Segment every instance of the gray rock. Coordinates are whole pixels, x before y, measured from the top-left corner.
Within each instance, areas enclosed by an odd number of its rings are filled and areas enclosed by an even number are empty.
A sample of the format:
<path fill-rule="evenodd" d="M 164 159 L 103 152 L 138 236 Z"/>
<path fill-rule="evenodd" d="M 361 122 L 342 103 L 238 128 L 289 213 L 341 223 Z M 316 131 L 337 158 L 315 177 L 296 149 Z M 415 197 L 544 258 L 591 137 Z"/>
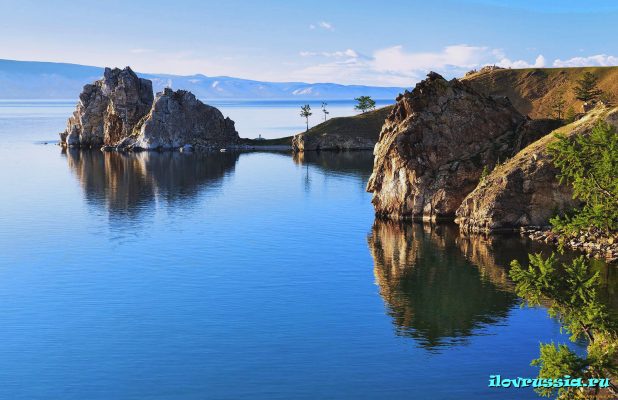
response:
<path fill-rule="evenodd" d="M 148 150 L 163 149 L 167 150 L 184 148 L 186 145 L 192 148 L 215 149 L 239 143 L 239 137 L 234 127 L 234 123 L 230 118 L 225 118 L 219 110 L 203 103 L 190 92 L 182 90 L 174 91 L 166 87 L 163 92 L 158 93 L 151 110 L 140 122 L 135 128 L 132 135 L 119 143 L 118 149 Z"/>

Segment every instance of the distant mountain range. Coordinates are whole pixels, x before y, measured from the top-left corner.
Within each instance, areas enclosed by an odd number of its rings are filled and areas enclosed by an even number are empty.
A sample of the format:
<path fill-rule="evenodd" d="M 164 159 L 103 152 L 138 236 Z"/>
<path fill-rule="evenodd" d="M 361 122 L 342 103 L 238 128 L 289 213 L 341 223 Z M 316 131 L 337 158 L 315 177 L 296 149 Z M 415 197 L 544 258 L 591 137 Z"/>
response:
<path fill-rule="evenodd" d="M 393 99 L 405 89 L 394 87 L 379 87 L 352 85 L 341 85 L 332 83 L 272 82 L 264 82 L 223 76 L 211 77 L 199 74 L 188 76 L 161 74 L 147 74 L 138 72 L 139 76 L 152 80 L 155 92 L 160 91 L 167 86 L 177 89 L 191 90 L 198 98 L 206 99 L 287 100 L 295 99 L 320 100 L 348 100 L 363 95 L 368 95 L 375 99 Z M 76 64 L 6 60 L 0 59 L 0 99 L 76 99 L 84 85 L 102 77 L 103 68 Z"/>

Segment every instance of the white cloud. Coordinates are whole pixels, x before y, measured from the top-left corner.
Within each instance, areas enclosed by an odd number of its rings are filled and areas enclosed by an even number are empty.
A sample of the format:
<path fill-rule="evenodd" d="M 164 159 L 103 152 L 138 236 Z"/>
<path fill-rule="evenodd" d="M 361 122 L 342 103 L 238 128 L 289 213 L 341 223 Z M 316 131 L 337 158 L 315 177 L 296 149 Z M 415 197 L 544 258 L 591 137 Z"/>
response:
<path fill-rule="evenodd" d="M 596 55 L 585 57 L 575 57 L 565 60 L 556 59 L 553 63 L 553 67 L 571 67 L 594 66 L 614 66 L 618 65 L 618 57 L 614 56 L 610 56 L 605 54 Z"/>
<path fill-rule="evenodd" d="M 524 60 L 520 60 L 512 61 L 504 56 L 500 60 L 495 63 L 498 66 L 506 68 L 541 68 L 545 67 L 546 63 L 545 57 L 542 55 L 538 55 L 534 63 L 529 63 Z"/>
<path fill-rule="evenodd" d="M 452 66 L 467 68 L 471 68 L 479 64 L 486 57 L 487 51 L 487 47 L 482 47 L 463 45 L 446 46 L 441 52 L 428 52 L 408 53 L 404 51 L 402 46 L 395 46 L 379 50 L 374 53 L 372 65 L 376 71 L 406 73 L 412 70 L 421 70 L 442 69 Z"/>
<path fill-rule="evenodd" d="M 318 26 L 323 29 L 331 31 L 334 31 L 334 27 L 330 22 L 322 21 L 320 22 L 319 22 Z"/>
<path fill-rule="evenodd" d="M 510 60 L 501 49 L 493 49 L 483 46 L 473 46 L 464 44 L 445 46 L 442 50 L 434 52 L 409 52 L 399 45 L 376 50 L 371 56 L 364 56 L 351 49 L 331 53 L 325 52 L 300 52 L 303 57 L 319 56 L 334 58 L 303 68 L 295 73 L 294 78 L 303 80 L 316 81 L 335 81 L 343 83 L 374 84 L 400 86 L 410 86 L 422 79 L 430 71 L 435 71 L 442 74 L 448 78 L 462 76 L 467 71 L 487 65 L 497 65 L 507 68 L 521 68 L 544 67 L 546 63 L 545 57 L 539 54 L 533 62 L 522 60 Z"/>
<path fill-rule="evenodd" d="M 335 29 L 332 23 L 324 21 L 321 21 L 316 24 L 310 24 L 309 27 L 310 30 L 314 30 L 317 28 L 319 28 L 330 31 L 334 31 Z"/>
<path fill-rule="evenodd" d="M 347 49 L 342 51 L 328 52 L 321 52 L 301 51 L 299 54 L 303 57 L 308 57 L 321 56 L 331 58 L 351 57 L 355 58 L 360 56 L 355 50 L 351 49 Z"/>

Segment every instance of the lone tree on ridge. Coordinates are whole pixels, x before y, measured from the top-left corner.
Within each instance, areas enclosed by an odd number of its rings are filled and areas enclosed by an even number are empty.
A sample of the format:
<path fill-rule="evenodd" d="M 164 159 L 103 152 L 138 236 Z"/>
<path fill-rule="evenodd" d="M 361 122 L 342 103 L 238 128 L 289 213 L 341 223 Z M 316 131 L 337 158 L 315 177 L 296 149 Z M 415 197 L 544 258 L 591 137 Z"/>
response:
<path fill-rule="evenodd" d="M 355 99 L 358 103 L 355 107 L 356 110 L 360 110 L 363 113 L 370 110 L 374 110 L 376 104 L 374 100 L 369 96 L 361 96 Z"/>
<path fill-rule="evenodd" d="M 309 104 L 305 104 L 304 106 L 301 106 L 301 109 L 300 116 L 305 118 L 306 120 L 306 129 L 308 132 L 308 117 L 312 115 L 311 108 Z"/>

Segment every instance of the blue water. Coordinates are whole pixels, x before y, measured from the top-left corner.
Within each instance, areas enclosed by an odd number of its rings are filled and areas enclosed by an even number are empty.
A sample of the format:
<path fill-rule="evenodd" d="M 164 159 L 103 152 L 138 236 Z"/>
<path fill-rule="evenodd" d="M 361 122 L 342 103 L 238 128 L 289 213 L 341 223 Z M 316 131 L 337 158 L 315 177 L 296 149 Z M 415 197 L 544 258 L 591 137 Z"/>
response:
<path fill-rule="evenodd" d="M 523 399 L 536 397 L 530 389 L 487 389 L 489 375 L 533 377 L 538 371 L 528 363 L 538 356 L 538 342 L 568 341 L 544 309 L 521 308 L 506 277 L 506 267 L 511 258 L 525 259 L 525 252 L 547 249 L 515 237 L 493 240 L 460 237 L 453 226 L 402 225 L 374 220 L 369 194 L 363 191 L 371 169 L 371 153 L 308 154 L 302 159 L 286 153 L 141 154 L 130 156 L 97 152 L 64 151 L 44 141 L 54 140 L 73 108 L 69 105 L 0 103 L 0 399 L 437 399 Z M 248 106 L 235 105 L 227 110 L 242 125 L 253 118 Z M 256 131 L 265 130 L 277 121 L 268 119 L 255 126 Z M 285 107 L 271 106 L 267 115 L 283 114 Z"/>

